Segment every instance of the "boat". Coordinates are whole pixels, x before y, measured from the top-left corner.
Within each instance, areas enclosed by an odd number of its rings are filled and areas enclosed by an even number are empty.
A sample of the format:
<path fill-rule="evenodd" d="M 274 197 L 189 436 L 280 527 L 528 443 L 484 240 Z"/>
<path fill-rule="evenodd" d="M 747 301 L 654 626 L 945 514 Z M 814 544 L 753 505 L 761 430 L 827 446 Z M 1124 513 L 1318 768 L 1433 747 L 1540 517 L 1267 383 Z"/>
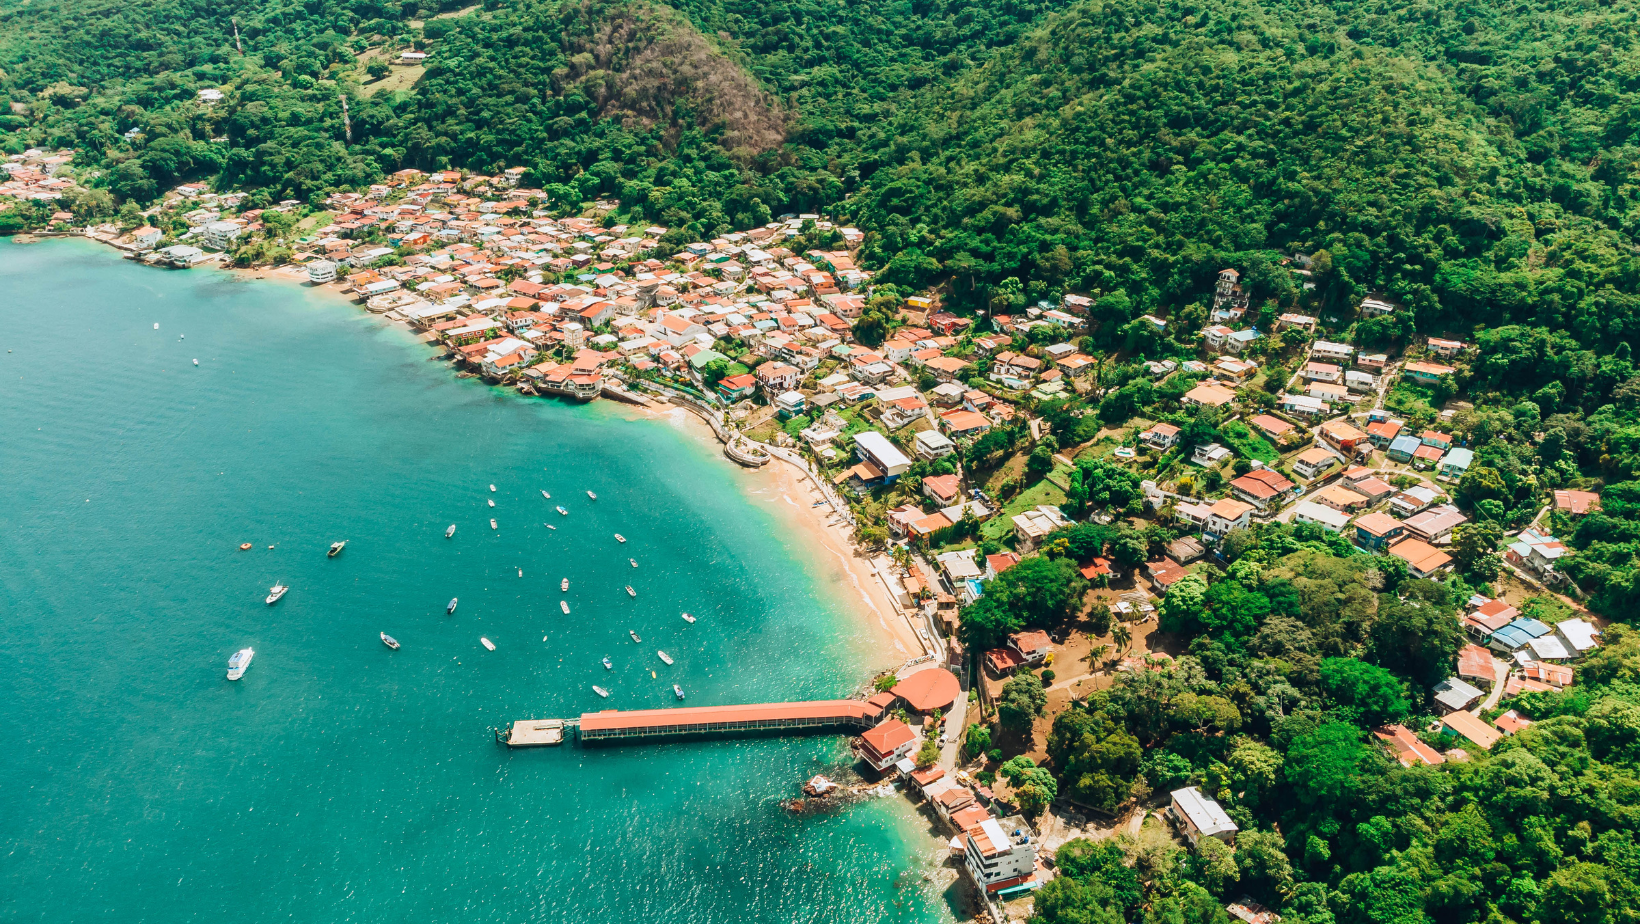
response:
<path fill-rule="evenodd" d="M 696 622 L 696 619 L 697 618 L 686 612 L 682 614 L 683 620 L 687 622 L 692 624 Z"/>
<path fill-rule="evenodd" d="M 629 563 L 633 568 L 637 568 L 638 566 L 637 562 L 633 559 L 629 559 Z"/>
<path fill-rule="evenodd" d="M 641 639 L 635 631 L 629 629 L 629 634 L 632 639 L 635 643 L 641 643 Z"/>
<path fill-rule="evenodd" d="M 249 550 L 252 546 L 252 544 L 248 542 L 242 543 L 239 547 L 240 550 Z"/>
<path fill-rule="evenodd" d="M 550 493 L 542 488 L 541 493 L 545 499 L 551 499 Z"/>
<path fill-rule="evenodd" d="M 610 694 L 607 690 L 597 685 L 593 685 L 592 688 L 600 697 L 608 698 Z"/>
<path fill-rule="evenodd" d="M 562 612 L 566 615 L 570 614 L 570 609 L 566 601 L 560 601 L 560 605 Z"/>
<path fill-rule="evenodd" d="M 628 584 L 625 589 L 629 596 L 635 598 L 636 594 L 635 590 Z"/>
<path fill-rule="evenodd" d="M 239 680 L 248 668 L 254 656 L 254 650 L 248 647 L 237 652 L 229 658 L 227 680 Z"/>
<path fill-rule="evenodd" d="M 343 540 L 332 543 L 326 557 L 334 557 L 341 552 L 347 543 L 347 540 Z"/>
<path fill-rule="evenodd" d="M 494 492 L 497 490 L 495 485 L 490 483 L 489 488 L 490 492 Z"/>
<path fill-rule="evenodd" d="M 157 323 L 153 324 L 153 329 L 158 330 L 161 326 Z"/>
<path fill-rule="evenodd" d="M 393 650 L 399 650 L 400 644 L 397 640 L 383 632 L 379 634 L 381 641 L 388 647 Z"/>
<path fill-rule="evenodd" d="M 198 366 L 199 362 L 196 357 L 193 361 L 193 365 Z"/>
<path fill-rule="evenodd" d="M 614 536 L 617 540 L 619 542 L 624 544 L 626 541 L 625 537 L 618 533 L 614 534 Z"/>
<path fill-rule="evenodd" d="M 497 529 L 497 524 L 496 519 L 492 518 L 489 520 L 492 530 Z"/>
<path fill-rule="evenodd" d="M 606 656 L 602 659 L 602 663 L 606 670 L 612 670 L 613 668 L 612 662 L 610 658 Z"/>
<path fill-rule="evenodd" d="M 589 490 L 586 493 L 590 500 L 597 500 L 597 495 L 593 491 Z"/>
<path fill-rule="evenodd" d="M 518 569 L 518 577 L 522 578 L 523 576 L 521 567 L 519 568 Z"/>
<path fill-rule="evenodd" d="M 673 687 L 673 692 L 678 700 L 684 700 L 685 696 L 684 692 L 680 685 L 674 684 Z"/>
<path fill-rule="evenodd" d="M 670 665 L 674 664 L 674 659 L 663 650 L 658 650 L 657 655 L 665 664 Z"/>
<path fill-rule="evenodd" d="M 494 506 L 495 508 L 495 503 L 493 499 L 489 499 L 488 502 L 488 506 L 493 508 Z"/>
<path fill-rule="evenodd" d="M 547 528 L 555 531 L 557 527 L 549 523 L 548 524 L 544 524 Z"/>
<path fill-rule="evenodd" d="M 458 602 L 458 598 L 453 597 L 449 602 L 447 606 L 447 615 L 452 614 L 456 610 Z"/>
<path fill-rule="evenodd" d="M 452 537 L 456 530 L 456 524 L 451 524 L 446 531 L 445 536 L 447 539 Z"/>
<path fill-rule="evenodd" d="M 496 650 L 496 647 L 493 642 L 486 637 L 481 637 L 480 641 L 486 649 L 492 651 Z"/>
<path fill-rule="evenodd" d="M 283 597 L 289 590 L 288 586 L 281 584 L 275 584 L 270 590 L 270 592 L 266 599 L 266 603 L 270 605 L 275 603 Z"/>
<path fill-rule="evenodd" d="M 568 515 L 568 510 L 561 506 L 557 506 L 556 509 L 561 515 Z"/>
<path fill-rule="evenodd" d="M 569 585 L 569 579 L 566 577 L 561 580 L 561 591 L 567 592 Z"/>

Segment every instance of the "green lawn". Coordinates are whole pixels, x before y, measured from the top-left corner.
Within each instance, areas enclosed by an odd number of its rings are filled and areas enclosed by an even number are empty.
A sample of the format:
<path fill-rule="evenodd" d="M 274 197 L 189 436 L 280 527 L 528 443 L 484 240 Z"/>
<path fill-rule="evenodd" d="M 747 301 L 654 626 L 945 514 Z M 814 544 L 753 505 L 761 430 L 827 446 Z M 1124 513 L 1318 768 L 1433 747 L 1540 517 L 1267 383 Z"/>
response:
<path fill-rule="evenodd" d="M 1012 531 L 1011 517 L 1025 510 L 1041 505 L 1061 505 L 1066 499 L 1065 492 L 1052 483 L 1047 477 L 1036 483 L 1004 505 L 1003 510 L 981 525 L 981 538 L 998 539 Z M 1065 470 L 1061 467 L 1060 476 L 1064 475 Z"/>
<path fill-rule="evenodd" d="M 1245 457 L 1271 465 L 1279 459 L 1279 452 L 1271 443 L 1239 421 L 1233 421 L 1221 429 L 1221 433 L 1227 445 Z"/>

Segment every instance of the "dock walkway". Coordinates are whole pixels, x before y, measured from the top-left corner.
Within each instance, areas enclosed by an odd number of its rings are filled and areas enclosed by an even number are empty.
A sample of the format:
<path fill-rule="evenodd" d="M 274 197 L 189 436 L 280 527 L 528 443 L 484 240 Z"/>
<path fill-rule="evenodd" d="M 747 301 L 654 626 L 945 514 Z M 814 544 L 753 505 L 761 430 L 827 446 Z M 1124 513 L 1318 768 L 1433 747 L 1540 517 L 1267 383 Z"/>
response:
<path fill-rule="evenodd" d="M 885 711 L 862 700 L 828 700 L 820 701 L 772 703 L 584 713 L 579 719 L 540 719 L 516 721 L 503 741 L 511 747 L 529 747 L 560 744 L 571 727 L 577 728 L 581 742 L 635 741 L 645 739 L 750 733 L 799 734 L 827 730 L 854 733 L 875 727 Z"/>

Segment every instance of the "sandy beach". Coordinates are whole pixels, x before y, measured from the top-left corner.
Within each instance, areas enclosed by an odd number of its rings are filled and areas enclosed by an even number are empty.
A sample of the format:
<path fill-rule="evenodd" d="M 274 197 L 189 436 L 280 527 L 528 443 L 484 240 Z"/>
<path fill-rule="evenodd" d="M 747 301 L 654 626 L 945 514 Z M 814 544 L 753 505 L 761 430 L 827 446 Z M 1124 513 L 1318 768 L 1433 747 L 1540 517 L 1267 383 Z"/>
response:
<path fill-rule="evenodd" d="M 789 463 L 777 459 L 757 470 L 740 469 L 735 476 L 749 495 L 766 506 L 786 524 L 798 541 L 794 544 L 809 557 L 818 580 L 831 587 L 870 631 L 867 638 L 876 667 L 888 669 L 924 653 L 922 642 L 896 606 L 868 558 L 856 552 L 848 527 L 831 514 L 830 506 L 814 506 L 822 497 L 807 476 Z M 668 421 L 718 453 L 720 445 L 709 427 L 692 412 L 679 407 L 628 408 L 633 412 Z"/>

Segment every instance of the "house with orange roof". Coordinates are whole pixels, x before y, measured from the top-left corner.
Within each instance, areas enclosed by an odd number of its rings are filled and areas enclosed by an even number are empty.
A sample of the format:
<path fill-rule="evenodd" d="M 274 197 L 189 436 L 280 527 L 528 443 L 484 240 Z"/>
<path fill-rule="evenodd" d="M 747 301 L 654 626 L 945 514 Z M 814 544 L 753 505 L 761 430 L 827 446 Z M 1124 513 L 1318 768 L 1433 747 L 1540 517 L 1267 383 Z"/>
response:
<path fill-rule="evenodd" d="M 1450 566 L 1453 560 L 1451 556 L 1437 549 L 1420 539 L 1407 538 L 1389 548 L 1389 554 L 1406 562 L 1412 576 L 1422 579 L 1428 578 Z"/>
<path fill-rule="evenodd" d="M 1409 768 L 1418 764 L 1433 766 L 1442 764 L 1446 761 L 1443 755 L 1420 740 L 1408 729 L 1402 725 L 1391 725 L 1377 729 L 1372 733 L 1390 750 L 1402 765 Z"/>
<path fill-rule="evenodd" d="M 910 755 L 919 743 L 918 735 L 907 725 L 897 719 L 890 719 L 861 734 L 861 755 L 872 768 L 880 773 L 892 766 L 901 759 Z"/>

